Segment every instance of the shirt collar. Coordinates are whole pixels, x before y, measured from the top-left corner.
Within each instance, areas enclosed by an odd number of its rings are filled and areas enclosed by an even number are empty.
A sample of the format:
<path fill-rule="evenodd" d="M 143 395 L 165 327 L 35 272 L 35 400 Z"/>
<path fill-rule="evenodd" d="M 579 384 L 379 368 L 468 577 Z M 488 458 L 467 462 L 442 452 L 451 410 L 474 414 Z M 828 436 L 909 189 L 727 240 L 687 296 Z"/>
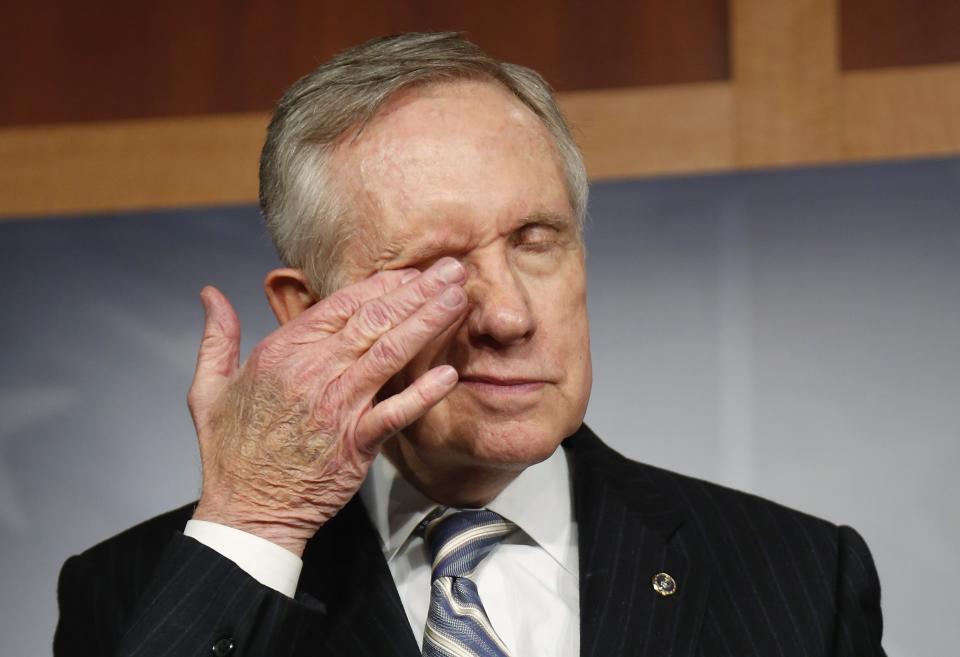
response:
<path fill-rule="evenodd" d="M 576 526 L 573 511 L 569 466 L 565 450 L 558 448 L 547 460 L 528 467 L 486 507 L 514 523 L 551 556 L 560 566 L 573 575 L 578 575 Z M 408 541 L 422 520 L 438 506 L 404 479 L 392 464 L 381 454 L 376 458 L 360 491 L 361 498 L 369 516 L 379 535 L 384 555 L 388 562 L 392 561 Z"/>

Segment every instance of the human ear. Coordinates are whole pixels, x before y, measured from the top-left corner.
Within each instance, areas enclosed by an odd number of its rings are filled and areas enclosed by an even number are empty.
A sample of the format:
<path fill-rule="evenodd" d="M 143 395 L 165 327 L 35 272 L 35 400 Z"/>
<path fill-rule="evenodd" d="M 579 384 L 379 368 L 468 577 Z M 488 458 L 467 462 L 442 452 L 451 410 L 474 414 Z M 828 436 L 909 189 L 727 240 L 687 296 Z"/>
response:
<path fill-rule="evenodd" d="M 264 281 L 264 290 L 269 304 L 280 325 L 285 324 L 298 316 L 308 308 L 315 304 L 317 300 L 309 290 L 306 277 L 301 270 L 290 268 L 278 268 L 269 272 Z"/>

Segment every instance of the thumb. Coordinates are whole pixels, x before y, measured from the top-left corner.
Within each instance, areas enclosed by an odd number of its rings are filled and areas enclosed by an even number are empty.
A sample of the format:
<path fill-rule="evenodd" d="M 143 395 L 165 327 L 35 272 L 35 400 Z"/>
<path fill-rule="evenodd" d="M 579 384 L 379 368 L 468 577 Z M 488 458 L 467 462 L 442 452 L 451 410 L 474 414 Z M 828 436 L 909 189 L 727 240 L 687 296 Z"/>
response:
<path fill-rule="evenodd" d="M 199 295 L 205 311 L 204 330 L 198 353 L 196 371 L 190 397 L 200 397 L 195 400 L 201 402 L 211 393 L 216 394 L 225 382 L 239 368 L 240 336 L 240 324 L 235 311 L 231 304 L 219 290 L 212 286 L 205 286 Z"/>

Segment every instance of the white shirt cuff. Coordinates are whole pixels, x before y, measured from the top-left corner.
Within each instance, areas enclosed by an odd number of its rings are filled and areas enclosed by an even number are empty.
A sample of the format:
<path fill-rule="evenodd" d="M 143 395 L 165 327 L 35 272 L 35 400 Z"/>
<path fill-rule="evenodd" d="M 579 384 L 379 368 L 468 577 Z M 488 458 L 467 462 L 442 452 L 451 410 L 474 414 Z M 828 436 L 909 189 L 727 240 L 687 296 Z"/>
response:
<path fill-rule="evenodd" d="M 302 560 L 288 550 L 264 538 L 218 523 L 191 519 L 187 523 L 183 533 L 209 547 L 229 559 L 259 582 L 291 598 L 294 597 L 302 566 Z"/>

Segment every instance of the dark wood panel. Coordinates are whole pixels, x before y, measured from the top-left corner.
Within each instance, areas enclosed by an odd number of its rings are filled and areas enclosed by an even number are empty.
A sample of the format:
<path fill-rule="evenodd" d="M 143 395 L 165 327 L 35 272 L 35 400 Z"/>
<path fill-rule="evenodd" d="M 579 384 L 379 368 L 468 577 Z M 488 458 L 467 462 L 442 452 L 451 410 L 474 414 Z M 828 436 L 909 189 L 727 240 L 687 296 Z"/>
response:
<path fill-rule="evenodd" d="M 729 77 L 727 0 L 524 0 L 454 1 L 445 0 L 275 1 L 212 0 L 197 2 L 81 2 L 62 0 L 39 3 L 15 0 L 0 28 L 0 85 L 5 99 L 0 104 L 0 125 L 10 125 L 268 110 L 287 85 L 333 53 L 371 37 L 408 30 L 461 30 L 497 57 L 538 68 L 560 91 L 723 80 Z"/>
<path fill-rule="evenodd" d="M 855 70 L 956 62 L 960 62 L 960 1 L 952 0 L 840 0 L 841 40 L 841 65 L 843 70 Z"/>

